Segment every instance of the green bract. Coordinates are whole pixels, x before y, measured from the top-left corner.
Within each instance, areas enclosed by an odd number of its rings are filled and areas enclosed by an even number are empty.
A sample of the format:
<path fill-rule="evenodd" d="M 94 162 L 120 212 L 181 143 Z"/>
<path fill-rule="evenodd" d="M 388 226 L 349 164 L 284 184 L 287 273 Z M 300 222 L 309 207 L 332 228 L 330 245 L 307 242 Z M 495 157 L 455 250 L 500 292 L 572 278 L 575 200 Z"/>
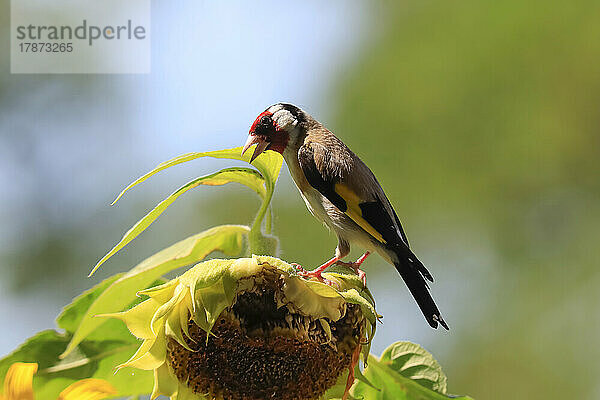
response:
<path fill-rule="evenodd" d="M 361 352 L 366 360 L 378 317 L 371 294 L 353 273 L 328 273 L 328 277 L 337 287 L 299 277 L 292 266 L 276 258 L 256 256 L 232 260 L 215 259 L 198 264 L 179 277 L 159 286 L 139 292 L 149 298 L 128 311 L 104 315 L 122 320 L 133 334 L 143 341 L 136 353 L 118 368 L 131 367 L 154 371 L 155 383 L 152 398 L 162 394 L 178 400 L 185 398 L 230 398 L 261 399 L 271 394 L 280 399 L 317 398 L 323 395 L 351 365 L 353 353 Z M 261 373 L 252 369 L 251 363 L 261 366 Z M 190 367 L 204 364 L 204 368 Z M 236 346 L 229 346 L 233 340 Z"/>

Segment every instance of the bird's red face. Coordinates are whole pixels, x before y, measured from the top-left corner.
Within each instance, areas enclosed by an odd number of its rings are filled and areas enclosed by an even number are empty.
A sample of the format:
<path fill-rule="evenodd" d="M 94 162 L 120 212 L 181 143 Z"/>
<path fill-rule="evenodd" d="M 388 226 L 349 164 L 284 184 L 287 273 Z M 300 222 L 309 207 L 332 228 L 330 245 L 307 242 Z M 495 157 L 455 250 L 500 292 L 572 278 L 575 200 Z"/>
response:
<path fill-rule="evenodd" d="M 248 138 L 243 148 L 242 155 L 253 145 L 257 145 L 251 158 L 251 162 L 260 154 L 267 150 L 271 150 L 276 151 L 282 154 L 286 147 L 289 140 L 289 132 L 278 125 L 276 116 L 274 119 L 274 113 L 270 110 L 274 107 L 271 107 L 260 114 L 256 119 L 250 129 Z"/>

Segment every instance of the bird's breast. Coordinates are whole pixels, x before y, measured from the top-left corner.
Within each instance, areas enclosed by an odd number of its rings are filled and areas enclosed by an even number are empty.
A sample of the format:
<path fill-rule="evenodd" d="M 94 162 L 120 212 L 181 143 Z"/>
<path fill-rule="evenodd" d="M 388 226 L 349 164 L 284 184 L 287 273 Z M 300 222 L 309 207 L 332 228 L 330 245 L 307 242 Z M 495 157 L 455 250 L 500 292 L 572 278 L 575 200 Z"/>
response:
<path fill-rule="evenodd" d="M 283 153 L 291 175 L 307 207 L 313 216 L 330 226 L 330 219 L 323 205 L 324 197 L 315 189 L 310 185 L 301 169 L 296 156 L 285 157 L 287 154 Z"/>

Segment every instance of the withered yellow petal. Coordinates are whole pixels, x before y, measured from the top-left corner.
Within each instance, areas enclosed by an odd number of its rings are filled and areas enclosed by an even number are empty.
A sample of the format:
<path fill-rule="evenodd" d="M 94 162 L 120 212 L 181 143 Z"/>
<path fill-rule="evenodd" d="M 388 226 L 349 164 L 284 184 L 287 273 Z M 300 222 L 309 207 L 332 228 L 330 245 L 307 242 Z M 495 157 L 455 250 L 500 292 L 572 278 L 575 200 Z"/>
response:
<path fill-rule="evenodd" d="M 7 400 L 34 400 L 33 389 L 33 377 L 38 368 L 38 363 L 26 363 L 18 362 L 11 365 L 5 377 L 4 384 L 4 398 Z"/>
<path fill-rule="evenodd" d="M 286 279 L 282 289 L 286 299 L 300 309 L 304 315 L 310 315 L 316 318 L 327 318 L 336 321 L 341 317 L 343 306 L 345 302 L 344 298 L 331 287 L 318 282 L 312 282 L 296 277 L 291 277 Z M 315 287 L 319 289 L 320 293 L 314 292 Z M 330 291 L 333 291 L 336 295 L 332 296 Z M 322 296 L 323 292 L 327 296 Z"/>
<path fill-rule="evenodd" d="M 69 386 L 61 392 L 57 400 L 101 400 L 118 394 L 117 390 L 107 381 L 100 379 L 94 379 L 90 378 L 81 380 L 74 383 Z"/>

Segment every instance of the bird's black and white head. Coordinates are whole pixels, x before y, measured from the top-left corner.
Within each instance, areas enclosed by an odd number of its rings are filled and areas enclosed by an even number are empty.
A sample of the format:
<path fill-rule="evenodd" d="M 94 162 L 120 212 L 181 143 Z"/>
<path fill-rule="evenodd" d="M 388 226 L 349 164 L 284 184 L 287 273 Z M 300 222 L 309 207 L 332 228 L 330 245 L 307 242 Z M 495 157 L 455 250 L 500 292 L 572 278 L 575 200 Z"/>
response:
<path fill-rule="evenodd" d="M 283 154 L 287 147 L 296 143 L 301 135 L 305 131 L 304 124 L 307 120 L 308 116 L 303 110 L 291 104 L 283 103 L 279 103 L 269 107 L 258 116 L 252 125 L 249 132 L 249 136 L 243 148 L 242 155 L 253 145 L 256 144 L 256 148 L 251 158 L 252 161 L 263 152 L 267 150 L 272 150 Z"/>

